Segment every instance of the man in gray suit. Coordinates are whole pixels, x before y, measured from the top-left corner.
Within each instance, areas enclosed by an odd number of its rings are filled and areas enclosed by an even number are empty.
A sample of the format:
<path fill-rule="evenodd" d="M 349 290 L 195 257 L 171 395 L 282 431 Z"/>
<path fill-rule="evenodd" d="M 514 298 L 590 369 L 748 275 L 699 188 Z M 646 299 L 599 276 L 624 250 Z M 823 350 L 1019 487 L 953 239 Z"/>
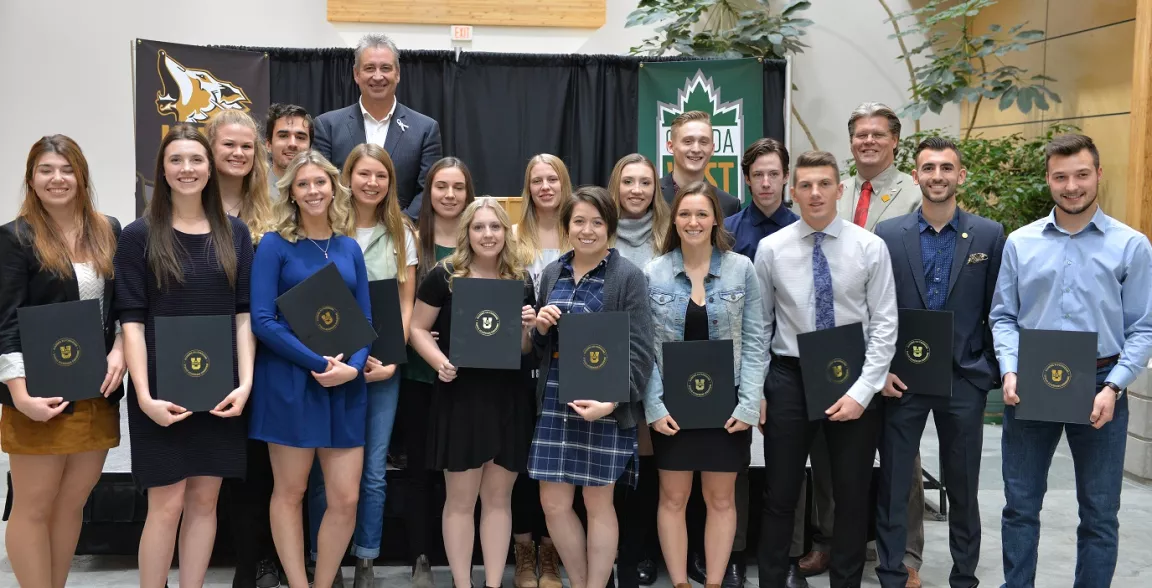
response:
<path fill-rule="evenodd" d="M 390 155 L 395 166 L 399 205 L 415 220 L 419 214 L 426 172 L 443 155 L 440 132 L 437 121 L 397 102 L 396 89 L 400 80 L 399 51 L 390 37 L 377 33 L 370 33 L 361 38 L 355 50 L 354 78 L 361 91 L 361 98 L 356 104 L 320 115 L 315 120 L 314 147 L 337 167 L 341 168 L 352 149 L 362 143 L 371 142 L 382 146 Z"/>
<path fill-rule="evenodd" d="M 954 563 L 948 584 L 954 588 L 976 587 L 981 531 L 977 500 L 982 444 L 983 415 L 988 391 L 998 385 L 999 371 L 988 320 L 1005 242 L 1004 229 L 999 223 L 959 210 L 956 200 L 957 189 L 967 176 L 957 147 L 947 139 L 932 137 L 921 142 L 916 151 L 914 174 L 924 198 L 919 211 L 879 223 L 874 232 L 886 242 L 891 254 L 899 308 L 950 311 L 954 325 L 951 397 L 925 395 L 923 390 L 909 389 L 896 374 L 889 373 L 884 393 L 885 422 L 881 439 L 881 468 L 877 504 L 878 577 L 884 588 L 904 588 L 910 578 L 904 560 L 909 531 L 908 494 L 914 473 L 913 467 L 929 411 L 933 413 L 939 438 L 941 460 L 951 512 L 949 518 L 950 549 Z"/>

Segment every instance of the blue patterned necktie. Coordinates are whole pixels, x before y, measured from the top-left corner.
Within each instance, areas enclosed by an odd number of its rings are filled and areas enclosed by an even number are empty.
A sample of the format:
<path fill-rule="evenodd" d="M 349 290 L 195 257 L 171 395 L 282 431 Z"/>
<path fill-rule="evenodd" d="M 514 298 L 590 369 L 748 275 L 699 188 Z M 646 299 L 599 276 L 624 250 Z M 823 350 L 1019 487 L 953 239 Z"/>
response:
<path fill-rule="evenodd" d="M 835 320 L 833 300 L 832 279 L 827 259 L 822 249 L 822 243 L 827 235 L 822 232 L 813 232 L 814 246 L 812 259 L 814 283 L 815 307 L 815 326 L 818 331 L 835 327 Z"/>

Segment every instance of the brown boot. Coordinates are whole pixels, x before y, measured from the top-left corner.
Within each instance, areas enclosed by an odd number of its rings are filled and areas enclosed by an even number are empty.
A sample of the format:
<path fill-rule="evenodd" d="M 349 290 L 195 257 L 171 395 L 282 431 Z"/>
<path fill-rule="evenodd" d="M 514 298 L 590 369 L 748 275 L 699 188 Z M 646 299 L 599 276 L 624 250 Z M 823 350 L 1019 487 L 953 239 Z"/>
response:
<path fill-rule="evenodd" d="M 560 559 L 554 545 L 550 542 L 541 542 L 539 549 L 540 575 L 538 588 L 564 588 L 560 576 Z"/>
<path fill-rule="evenodd" d="M 830 555 L 819 551 L 812 551 L 801 558 L 798 564 L 801 574 L 806 577 L 810 576 L 819 575 L 826 572 L 830 564 Z"/>
<path fill-rule="evenodd" d="M 514 541 L 515 566 L 514 588 L 538 588 L 537 563 L 537 552 L 535 543 L 531 541 Z"/>
<path fill-rule="evenodd" d="M 721 588 L 721 584 L 706 584 L 706 588 Z"/>

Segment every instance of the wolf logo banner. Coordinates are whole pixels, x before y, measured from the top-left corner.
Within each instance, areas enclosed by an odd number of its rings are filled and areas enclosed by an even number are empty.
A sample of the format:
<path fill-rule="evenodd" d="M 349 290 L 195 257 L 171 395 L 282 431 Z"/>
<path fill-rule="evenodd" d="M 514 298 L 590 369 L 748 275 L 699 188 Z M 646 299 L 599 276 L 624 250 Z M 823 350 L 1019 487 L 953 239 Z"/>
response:
<path fill-rule="evenodd" d="M 639 139 L 638 152 L 650 158 L 665 175 L 673 170 L 673 156 L 666 146 L 671 137 L 671 125 L 676 116 L 686 111 L 703 111 L 712 118 L 714 152 L 706 173 L 708 181 L 745 202 L 746 194 L 741 169 L 741 157 L 746 148 L 763 134 L 763 66 L 756 58 L 747 59 L 643 63 L 640 69 L 639 98 Z"/>
<path fill-rule="evenodd" d="M 267 55 L 257 52 L 219 49 L 137 39 L 135 43 L 134 80 L 136 135 L 136 215 L 141 215 L 153 192 L 156 156 L 161 140 L 171 126 L 178 123 L 189 123 L 202 126 L 220 113 L 230 110 L 249 112 L 259 121 L 265 116 L 269 103 L 269 67 Z"/>

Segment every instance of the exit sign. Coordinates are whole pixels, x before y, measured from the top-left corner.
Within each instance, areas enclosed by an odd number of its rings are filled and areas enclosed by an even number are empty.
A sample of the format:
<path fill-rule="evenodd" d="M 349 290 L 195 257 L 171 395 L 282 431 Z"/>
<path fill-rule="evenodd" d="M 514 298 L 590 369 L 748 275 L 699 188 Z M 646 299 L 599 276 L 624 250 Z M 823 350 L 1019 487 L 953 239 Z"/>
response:
<path fill-rule="evenodd" d="M 473 37 L 473 27 L 469 25 L 453 25 L 451 28 L 451 39 L 454 41 L 471 41 Z"/>

